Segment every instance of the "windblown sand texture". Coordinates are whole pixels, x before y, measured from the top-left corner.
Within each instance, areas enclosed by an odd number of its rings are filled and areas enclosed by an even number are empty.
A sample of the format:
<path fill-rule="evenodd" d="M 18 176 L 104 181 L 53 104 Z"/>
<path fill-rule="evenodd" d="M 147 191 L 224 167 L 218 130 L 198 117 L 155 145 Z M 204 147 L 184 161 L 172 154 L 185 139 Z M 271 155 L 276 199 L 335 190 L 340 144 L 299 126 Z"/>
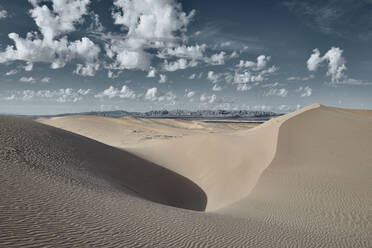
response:
<path fill-rule="evenodd" d="M 0 118 L 0 247 L 367 247 L 372 247 L 372 115 L 370 111 L 349 110 L 312 105 L 296 112 L 273 119 L 253 129 L 248 129 L 243 126 L 224 126 L 207 123 L 154 120 L 117 119 L 90 117 L 68 117 L 38 120 L 52 126 L 48 126 L 30 120 L 4 116 Z M 144 132 L 152 139 L 141 142 Z M 130 141 L 124 141 L 127 134 Z M 170 138 L 161 135 L 175 136 Z"/>

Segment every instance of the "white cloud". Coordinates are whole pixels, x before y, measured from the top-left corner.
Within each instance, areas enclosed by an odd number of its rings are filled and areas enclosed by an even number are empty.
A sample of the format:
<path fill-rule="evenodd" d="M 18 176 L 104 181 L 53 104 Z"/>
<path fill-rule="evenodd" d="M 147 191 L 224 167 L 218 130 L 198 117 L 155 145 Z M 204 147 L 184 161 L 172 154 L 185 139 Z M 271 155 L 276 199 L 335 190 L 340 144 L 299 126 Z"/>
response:
<path fill-rule="evenodd" d="M 222 47 L 227 47 L 232 45 L 232 42 L 230 41 L 225 41 L 227 42 L 223 42 L 219 45 Z"/>
<path fill-rule="evenodd" d="M 240 83 L 238 84 L 237 85 L 237 91 L 247 91 L 251 89 L 252 87 L 245 83 Z"/>
<path fill-rule="evenodd" d="M 108 78 L 115 79 L 113 78 L 118 78 L 122 72 L 123 71 L 119 71 L 115 74 L 113 71 L 109 70 L 107 73 Z"/>
<path fill-rule="evenodd" d="M 163 95 L 159 96 L 157 100 L 160 102 L 166 101 L 172 103 L 170 104 L 174 104 L 177 97 L 172 91 L 169 91 Z"/>
<path fill-rule="evenodd" d="M 26 66 L 24 67 L 25 71 L 32 71 L 33 69 L 33 63 L 28 61 L 27 63 L 26 61 Z"/>
<path fill-rule="evenodd" d="M 107 97 L 111 99 L 117 97 L 127 99 L 135 99 L 136 97 L 136 95 L 133 90 L 131 90 L 128 86 L 124 85 L 123 85 L 121 89 L 116 88 L 112 86 L 111 86 L 103 91 L 95 95 L 96 98 L 103 98 Z"/>
<path fill-rule="evenodd" d="M 18 70 L 14 69 L 13 69 L 9 71 L 4 75 L 9 76 L 14 75 L 18 73 Z"/>
<path fill-rule="evenodd" d="M 223 75 L 224 74 L 216 73 L 213 71 L 209 71 L 207 75 L 207 79 L 210 81 L 214 84 L 218 83 L 221 79 Z"/>
<path fill-rule="evenodd" d="M 115 24 L 120 24 L 128 28 L 128 37 L 138 37 L 142 39 L 146 39 L 152 41 L 158 40 L 160 41 L 164 41 L 164 39 L 175 39 L 174 33 L 177 31 L 185 31 L 194 14 L 194 10 L 188 15 L 182 11 L 180 3 L 179 5 L 173 0 L 138 0 L 134 1 L 126 0 L 115 0 L 114 4 L 117 9 L 113 13 Z"/>
<path fill-rule="evenodd" d="M 151 88 L 146 91 L 145 98 L 146 100 L 155 101 L 157 100 L 157 93 L 158 91 L 156 87 L 152 88 Z"/>
<path fill-rule="evenodd" d="M 251 86 L 247 85 L 250 83 L 254 83 L 256 85 L 266 80 L 268 76 L 278 71 L 278 68 L 275 66 L 268 67 L 268 64 L 271 58 L 270 56 L 262 55 L 257 57 L 257 62 L 240 60 L 239 64 L 235 66 L 238 68 L 233 76 L 233 83 L 237 85 L 237 91 L 245 91 L 251 89 Z"/>
<path fill-rule="evenodd" d="M 273 83 L 270 83 L 262 84 L 261 87 L 266 88 L 270 88 L 279 86 L 279 83 L 277 82 Z"/>
<path fill-rule="evenodd" d="M 109 37 L 109 43 L 106 47 L 106 55 L 113 60 L 112 64 L 108 66 L 111 69 L 136 69 L 147 70 L 150 66 L 152 55 L 145 50 L 148 48 L 156 48 L 156 49 L 175 46 L 187 29 L 187 27 L 195 12 L 191 10 L 190 14 L 183 13 L 181 5 L 174 0 L 138 0 L 134 1 L 128 0 L 114 0 L 115 10 L 111 13 L 115 24 L 122 25 L 127 30 L 126 34 L 120 37 Z"/>
<path fill-rule="evenodd" d="M 8 12 L 5 10 L 0 10 L 0 19 L 4 19 L 8 17 Z"/>
<path fill-rule="evenodd" d="M 101 64 L 95 63 L 89 63 L 85 65 L 79 64 L 78 63 L 75 71 L 74 69 L 74 73 L 78 75 L 85 76 L 94 76 L 96 71 L 99 69 L 100 65 Z"/>
<path fill-rule="evenodd" d="M 225 60 L 226 54 L 224 51 L 219 52 L 221 53 L 213 54 L 210 58 L 206 58 L 206 62 L 213 65 L 221 65 L 225 64 Z"/>
<path fill-rule="evenodd" d="M 325 60 L 328 64 L 327 76 L 330 76 L 333 83 L 337 83 L 341 81 L 341 80 L 345 78 L 345 74 L 344 74 L 347 68 L 346 66 L 346 62 L 342 55 L 343 51 L 339 48 L 335 47 L 333 47 L 322 57 L 321 58 L 320 53 L 319 49 L 315 49 L 314 48 L 313 53 L 310 57 L 307 62 L 307 67 L 309 71 L 315 71 L 320 67 Z"/>
<path fill-rule="evenodd" d="M 151 78 L 157 77 L 156 76 L 157 70 L 155 68 L 151 67 L 150 68 L 150 69 L 146 77 Z"/>
<path fill-rule="evenodd" d="M 182 58 L 181 58 L 173 62 L 168 63 L 168 62 L 166 59 L 163 65 L 163 69 L 167 71 L 174 71 L 186 69 L 190 67 L 194 67 L 198 65 L 198 62 L 197 62 L 193 60 L 192 59 L 189 63 L 186 59 Z"/>
<path fill-rule="evenodd" d="M 352 78 L 345 77 L 345 79 L 337 83 L 340 83 L 338 84 L 352 85 L 356 85 L 363 86 L 372 85 L 372 82 L 367 82 L 360 80 Z"/>
<path fill-rule="evenodd" d="M 214 84 L 212 90 L 215 91 L 221 91 L 222 89 L 222 87 L 216 84 Z"/>
<path fill-rule="evenodd" d="M 88 95 L 91 91 L 91 89 L 83 89 L 75 90 L 71 88 L 65 88 L 67 89 L 49 90 L 41 90 L 37 91 L 31 90 L 16 91 L 12 91 L 10 92 L 10 96 L 5 97 L 4 99 L 7 100 L 19 100 L 26 101 L 34 99 L 37 100 L 43 99 L 52 100 L 60 103 L 73 102 L 77 102 L 82 100 L 84 96 Z"/>
<path fill-rule="evenodd" d="M 40 80 L 42 83 L 49 83 L 51 79 L 50 77 L 45 77 Z"/>
<path fill-rule="evenodd" d="M 313 50 L 313 52 L 307 62 L 307 67 L 309 71 L 316 71 L 321 63 L 323 62 L 323 58 L 320 56 L 320 52 L 317 48 Z"/>
<path fill-rule="evenodd" d="M 192 74 L 188 77 L 190 80 L 194 80 L 196 78 L 196 74 L 194 74 L 196 73 Z"/>
<path fill-rule="evenodd" d="M 189 98 L 191 98 L 195 96 L 196 92 L 195 94 L 195 91 L 189 91 L 186 93 L 186 97 Z"/>
<path fill-rule="evenodd" d="M 238 58 L 239 56 L 239 54 L 235 51 L 233 51 L 230 55 L 229 57 L 232 58 Z"/>
<path fill-rule="evenodd" d="M 168 48 L 164 49 L 158 53 L 158 57 L 163 58 L 167 58 L 171 56 L 190 59 L 195 60 L 203 60 L 204 58 L 204 54 L 207 46 L 204 44 L 200 45 L 188 46 L 185 45 L 179 46 L 172 48 Z"/>
<path fill-rule="evenodd" d="M 168 79 L 168 77 L 164 74 L 160 74 L 159 77 L 160 75 L 159 83 L 166 83 Z"/>
<path fill-rule="evenodd" d="M 148 70 L 150 66 L 150 62 L 152 55 L 138 48 L 134 48 L 125 41 L 115 40 L 111 40 L 111 44 L 105 46 L 106 54 L 115 61 L 107 67 L 110 69 L 116 70 L 133 69 Z"/>
<path fill-rule="evenodd" d="M 21 82 L 28 83 L 35 83 L 36 80 L 32 77 L 22 77 L 18 80 Z"/>
<path fill-rule="evenodd" d="M 250 68 L 257 71 L 262 70 L 266 67 L 268 63 L 271 59 L 271 56 L 261 55 L 257 57 L 257 62 L 240 60 L 240 62 L 237 66 L 237 67 L 244 68 Z"/>
<path fill-rule="evenodd" d="M 90 0 L 52 0 L 52 9 L 50 9 L 45 5 L 40 5 L 41 1 L 33 0 L 28 0 L 34 7 L 30 12 L 41 32 L 44 38 L 47 43 L 52 43 L 55 38 L 59 35 L 75 31 L 75 24 L 83 22 L 82 17 L 83 15 L 87 14 L 88 8 L 89 3 L 90 5 Z"/>
<path fill-rule="evenodd" d="M 315 77 L 312 73 L 311 75 L 304 77 L 299 77 L 293 76 L 286 79 L 289 81 L 296 81 L 294 80 L 299 81 L 307 81 L 314 78 Z"/>
<path fill-rule="evenodd" d="M 288 90 L 283 88 L 279 89 L 275 88 L 270 88 L 269 91 L 265 92 L 264 95 L 265 96 L 273 96 L 286 97 L 288 93 Z"/>
<path fill-rule="evenodd" d="M 75 31 L 75 25 L 83 21 L 83 17 L 87 12 L 87 7 L 90 2 L 89 0 L 52 0 L 52 9 L 45 5 L 41 1 L 33 0 L 29 0 L 33 7 L 30 12 L 36 23 L 42 36 L 42 40 L 37 32 L 28 32 L 25 39 L 15 33 L 11 33 L 7 36 L 14 42 L 14 45 L 10 45 L 2 52 L 0 52 L 0 63 L 19 60 L 27 62 L 26 70 L 32 70 L 33 63 L 38 62 L 49 63 L 53 69 L 64 67 L 69 61 L 76 59 L 84 60 L 86 66 L 81 66 L 82 74 L 92 75 L 92 70 L 98 67 L 91 65 L 97 62 L 100 48 L 87 37 L 72 42 L 65 36 L 60 36 Z"/>
<path fill-rule="evenodd" d="M 312 95 L 312 89 L 308 86 L 304 87 L 300 86 L 296 91 L 297 92 L 299 92 L 301 97 L 308 97 Z"/>
<path fill-rule="evenodd" d="M 206 95 L 208 94 L 204 93 L 200 96 L 200 101 L 203 102 L 214 103 L 217 98 L 217 96 L 215 94 L 211 95 Z"/>

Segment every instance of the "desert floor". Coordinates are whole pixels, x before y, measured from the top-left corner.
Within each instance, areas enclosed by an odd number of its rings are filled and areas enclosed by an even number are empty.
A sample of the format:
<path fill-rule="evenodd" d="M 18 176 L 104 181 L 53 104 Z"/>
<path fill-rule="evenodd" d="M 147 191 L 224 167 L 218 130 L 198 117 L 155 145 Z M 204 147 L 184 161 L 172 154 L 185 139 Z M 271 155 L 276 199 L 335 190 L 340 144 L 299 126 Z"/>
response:
<path fill-rule="evenodd" d="M 125 118 L 117 119 L 81 116 L 31 120 L 0 115 L 0 247 L 365 247 L 372 248 L 372 111 L 339 109 L 315 104 L 289 114 L 275 118 L 260 125 L 243 123 L 206 123 L 198 121 L 160 120 Z"/>

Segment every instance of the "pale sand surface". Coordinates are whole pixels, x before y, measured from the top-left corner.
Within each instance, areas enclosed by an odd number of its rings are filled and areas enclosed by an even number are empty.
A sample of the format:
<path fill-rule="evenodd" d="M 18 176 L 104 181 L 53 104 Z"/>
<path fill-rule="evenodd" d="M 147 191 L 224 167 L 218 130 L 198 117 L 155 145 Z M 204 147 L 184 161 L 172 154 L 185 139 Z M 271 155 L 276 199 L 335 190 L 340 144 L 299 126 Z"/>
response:
<path fill-rule="evenodd" d="M 200 121 L 187 121 L 171 119 L 148 119 L 128 117 L 118 118 L 99 117 L 89 116 L 70 116 L 66 117 L 41 118 L 36 121 L 56 127 L 85 136 L 109 145 L 122 148 L 133 147 L 146 143 L 150 144 L 165 140 L 175 139 L 191 135 L 205 133 L 225 133 L 243 129 L 248 129 L 259 125 L 254 123 L 208 123 Z"/>
<path fill-rule="evenodd" d="M 0 117 L 0 247 L 46 247 L 90 247 L 95 246 L 118 247 L 372 247 L 372 115 L 370 111 L 361 111 L 338 109 L 316 105 L 312 105 L 301 110 L 272 120 L 252 129 L 245 127 L 210 126 L 204 123 L 193 123 L 164 120 L 124 120 L 132 132 L 122 130 L 123 120 L 62 120 L 48 123 L 126 150 L 122 150 L 58 129 L 27 120 L 7 117 Z M 136 122 L 139 130 L 144 130 L 154 137 L 151 141 L 138 142 Z M 160 133 L 164 135 L 173 135 L 179 138 L 155 138 Z M 132 142 L 125 142 L 125 132 L 132 136 Z M 202 209 L 206 207 L 206 213 L 182 209 Z M 121 135 L 111 134 L 122 131 Z"/>

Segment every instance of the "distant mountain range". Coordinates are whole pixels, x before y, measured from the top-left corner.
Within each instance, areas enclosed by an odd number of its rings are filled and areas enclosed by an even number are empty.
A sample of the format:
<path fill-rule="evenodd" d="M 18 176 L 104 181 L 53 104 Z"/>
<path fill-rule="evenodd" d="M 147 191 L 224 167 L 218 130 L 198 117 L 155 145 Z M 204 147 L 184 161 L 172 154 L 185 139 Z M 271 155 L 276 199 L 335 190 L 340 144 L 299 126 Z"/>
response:
<path fill-rule="evenodd" d="M 39 116 L 31 116 L 34 117 L 53 117 L 74 116 L 78 115 L 93 116 L 99 116 L 115 118 L 119 118 L 127 116 L 135 117 L 140 118 L 160 118 L 183 119 L 206 120 L 267 120 L 277 116 L 282 115 L 272 112 L 260 111 L 238 110 L 200 110 L 196 111 L 180 110 L 170 110 L 172 111 L 165 110 L 151 111 L 142 113 L 140 112 L 131 112 L 120 110 L 115 111 L 96 111 L 92 112 L 72 113 L 61 114 L 57 115 Z"/>

